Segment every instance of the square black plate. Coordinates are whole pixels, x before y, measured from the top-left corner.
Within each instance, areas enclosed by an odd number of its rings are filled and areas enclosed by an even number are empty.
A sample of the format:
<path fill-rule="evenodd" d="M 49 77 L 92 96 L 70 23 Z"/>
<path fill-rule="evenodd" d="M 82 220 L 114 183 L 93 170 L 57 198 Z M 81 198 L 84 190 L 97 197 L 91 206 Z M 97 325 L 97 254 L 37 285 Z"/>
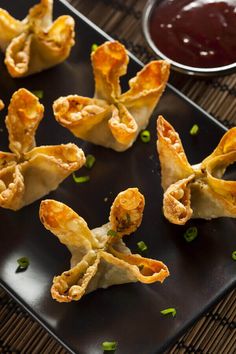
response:
<path fill-rule="evenodd" d="M 70 254 L 62 244 L 41 225 L 38 217 L 39 201 L 17 212 L 0 209 L 0 228 L 1 239 L 0 258 L 0 269 L 1 285 L 64 345 L 69 351 L 84 354 L 97 354 L 102 352 L 101 343 L 107 340 L 119 341 L 116 353 L 129 354 L 146 354 L 161 353 L 198 318 L 234 286 L 236 281 L 235 263 L 231 258 L 231 253 L 235 248 L 235 219 L 223 218 L 210 221 L 198 220 L 192 221 L 185 227 L 178 227 L 167 222 L 162 215 L 162 191 L 160 185 L 160 168 L 156 151 L 156 117 L 160 113 L 173 124 L 179 132 L 191 163 L 197 163 L 212 151 L 225 131 L 223 127 L 203 111 L 170 86 L 166 90 L 149 124 L 152 138 L 150 144 L 144 144 L 138 139 L 132 148 L 122 154 L 78 140 L 54 121 L 51 107 L 54 100 L 60 96 L 76 93 L 92 97 L 94 85 L 90 57 L 91 44 L 95 43 L 99 44 L 110 38 L 71 7 L 55 0 L 54 15 L 69 14 L 76 19 L 76 44 L 69 59 L 64 63 L 52 69 L 25 79 L 11 79 L 3 65 L 3 55 L 0 59 L 0 96 L 7 105 L 13 92 L 22 86 L 32 90 L 44 90 L 42 102 L 46 107 L 45 116 L 36 135 L 38 145 L 75 142 L 87 152 L 96 156 L 96 164 L 90 172 L 90 183 L 78 185 L 74 183 L 72 177 L 67 178 L 55 192 L 50 193 L 49 197 L 66 203 L 80 214 L 92 228 L 107 222 L 111 204 L 117 193 L 129 187 L 138 187 L 147 200 L 142 224 L 137 233 L 127 238 L 126 242 L 133 252 L 137 251 L 136 243 L 143 239 L 149 247 L 146 256 L 161 260 L 168 265 L 171 275 L 163 284 L 144 285 L 139 283 L 115 286 L 105 290 L 99 290 L 83 297 L 81 301 L 68 304 L 60 304 L 50 298 L 50 287 L 53 276 L 60 273 L 69 267 Z M 38 1 L 30 0 L 0 0 L 0 5 L 21 20 L 25 16 L 28 8 Z M 197 225 L 200 235 L 192 244 L 187 244 L 183 237 L 184 230 L 191 225 Z M 140 63 L 132 55 L 127 76 L 122 81 L 123 89 L 127 88 L 127 82 L 140 68 Z M 5 112 L 1 112 L 1 151 L 7 151 L 8 139 L 4 121 Z M 16 273 L 16 260 L 22 256 L 30 257 L 30 265 L 26 272 Z M 174 307 L 178 310 L 175 318 L 162 316 L 159 311 L 169 307 Z M 200 132 L 198 136 L 193 137 L 188 133 L 194 122 L 200 126 Z M 231 177 L 236 177 L 236 170 L 231 171 Z M 85 169 L 78 174 L 89 174 Z"/>

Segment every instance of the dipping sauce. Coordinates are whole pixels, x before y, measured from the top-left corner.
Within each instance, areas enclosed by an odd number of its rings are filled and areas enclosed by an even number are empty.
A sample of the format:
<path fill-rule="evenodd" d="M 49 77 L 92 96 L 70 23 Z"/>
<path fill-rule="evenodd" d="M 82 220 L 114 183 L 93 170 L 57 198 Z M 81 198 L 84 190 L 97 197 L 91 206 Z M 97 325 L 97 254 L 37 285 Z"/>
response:
<path fill-rule="evenodd" d="M 161 0 L 156 2 L 150 17 L 150 35 L 157 48 L 166 56 L 170 59 L 182 64 L 189 66 L 203 68 L 209 68 L 225 66 L 236 62 L 236 0 L 198 0 L 194 1 L 188 0 Z"/>

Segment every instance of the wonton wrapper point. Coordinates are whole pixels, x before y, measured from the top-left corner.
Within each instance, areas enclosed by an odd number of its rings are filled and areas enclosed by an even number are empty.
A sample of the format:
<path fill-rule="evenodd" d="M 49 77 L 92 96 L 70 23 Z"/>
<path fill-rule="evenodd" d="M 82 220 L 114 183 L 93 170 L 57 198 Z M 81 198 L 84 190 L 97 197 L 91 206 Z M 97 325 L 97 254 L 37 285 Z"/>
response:
<path fill-rule="evenodd" d="M 4 107 L 5 106 L 2 100 L 0 98 L 0 112 Z"/>
<path fill-rule="evenodd" d="M 95 89 L 94 98 L 89 98 L 76 95 L 70 95 L 66 97 L 61 97 L 54 102 L 53 107 L 55 118 L 61 125 L 68 129 L 77 137 L 95 144 L 114 149 L 117 151 L 124 151 L 131 147 L 141 130 L 146 128 L 152 113 L 160 98 L 166 86 L 168 80 L 170 67 L 169 62 L 161 60 L 150 62 L 139 71 L 136 76 L 129 81 L 129 90 L 122 94 L 120 84 L 120 77 L 126 73 L 129 60 L 125 47 L 117 41 L 106 42 L 98 47 L 91 55 L 91 59 L 93 68 L 95 83 Z"/>
<path fill-rule="evenodd" d="M 171 125 L 160 115 L 157 121 L 157 133 L 158 137 L 157 144 L 157 148 L 161 165 L 161 172 L 162 186 L 164 190 L 163 207 L 163 211 L 166 218 L 174 224 L 183 225 L 191 218 L 198 218 L 209 219 L 221 217 L 236 217 L 236 181 L 229 181 L 222 178 L 227 167 L 236 161 L 236 127 L 229 130 L 223 136 L 215 150 L 206 158 L 201 163 L 191 166 L 188 161 L 178 134 Z"/>
<path fill-rule="evenodd" d="M 8 109 L 8 114 L 6 118 L 6 125 L 9 135 L 9 147 L 12 152 L 0 152 L 0 207 L 17 210 L 31 203 L 47 194 L 51 191 L 56 189 L 61 182 L 73 172 L 81 167 L 85 162 L 85 157 L 83 151 L 74 144 L 70 143 L 63 145 L 35 147 L 35 133 L 40 122 L 43 117 L 44 107 L 39 102 L 38 98 L 26 89 L 20 89 L 13 94 Z"/>
<path fill-rule="evenodd" d="M 24 20 L 20 21 L 14 18 L 4 9 L 0 9 L 0 48 L 5 54 L 5 64 L 10 75 L 15 78 L 27 76 L 36 73 L 54 66 L 64 61 L 69 56 L 71 49 L 74 44 L 74 19 L 70 16 L 61 16 L 53 22 L 52 18 L 53 0 L 41 0 L 38 4 L 33 6 Z"/>
<path fill-rule="evenodd" d="M 118 194 L 111 208 L 109 222 L 100 227 L 90 230 L 85 220 L 64 204 L 53 200 L 45 200 L 41 202 L 39 214 L 41 221 L 45 227 L 58 237 L 61 243 L 65 244 L 72 254 L 71 263 L 71 269 L 64 272 L 59 276 L 54 277 L 51 293 L 53 298 L 60 302 L 70 302 L 73 300 L 78 300 L 85 294 L 100 288 L 106 288 L 112 285 L 139 281 L 146 284 L 158 281 L 163 282 L 169 274 L 168 268 L 162 262 L 155 260 L 143 257 L 137 254 L 132 254 L 130 250 L 125 244 L 122 239 L 123 235 L 128 235 L 135 231 L 141 223 L 145 201 L 143 195 L 139 192 L 137 188 L 130 188 Z M 113 230 L 114 236 L 110 236 L 107 234 L 109 230 Z"/>

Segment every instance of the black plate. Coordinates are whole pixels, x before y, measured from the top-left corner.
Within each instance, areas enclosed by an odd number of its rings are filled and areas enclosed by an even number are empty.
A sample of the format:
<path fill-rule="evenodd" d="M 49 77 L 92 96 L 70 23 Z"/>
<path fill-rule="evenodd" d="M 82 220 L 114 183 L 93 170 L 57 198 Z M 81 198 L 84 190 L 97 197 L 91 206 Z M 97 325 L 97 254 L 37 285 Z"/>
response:
<path fill-rule="evenodd" d="M 150 144 L 143 144 L 139 139 L 131 149 L 123 153 L 119 153 L 81 141 L 75 138 L 66 130 L 57 124 L 52 115 L 51 104 L 59 96 L 75 93 L 92 96 L 94 84 L 90 62 L 90 48 L 93 43 L 102 43 L 108 37 L 81 15 L 59 1 L 55 1 L 55 16 L 63 14 L 72 14 L 76 21 L 76 44 L 69 59 L 59 66 L 26 79 L 14 80 L 10 78 L 4 67 L 2 57 L 0 61 L 0 95 L 7 105 L 12 92 L 21 87 L 25 87 L 31 90 L 44 90 L 44 97 L 42 101 L 46 108 L 45 117 L 38 130 L 37 137 L 38 145 L 75 142 L 87 152 L 96 156 L 96 164 L 90 172 L 90 183 L 77 185 L 70 176 L 57 190 L 48 196 L 66 203 L 83 216 L 91 228 L 101 225 L 107 221 L 111 204 L 116 194 L 128 187 L 137 186 L 147 199 L 143 221 L 136 235 L 127 237 L 127 243 L 133 252 L 137 251 L 136 243 L 144 239 L 148 247 L 147 256 L 161 260 L 168 265 L 171 275 L 163 284 L 144 285 L 139 283 L 115 286 L 105 290 L 99 290 L 83 297 L 81 301 L 68 304 L 60 304 L 50 298 L 50 287 L 53 276 L 68 268 L 70 256 L 65 247 L 50 233 L 43 228 L 38 217 L 39 201 L 17 212 L 2 209 L 0 213 L 0 232 L 1 236 L 0 267 L 1 285 L 42 324 L 72 352 L 87 354 L 101 353 L 101 342 L 108 340 L 115 340 L 119 343 L 116 353 L 129 354 L 146 354 L 161 353 L 198 318 L 234 286 L 236 280 L 235 263 L 231 258 L 231 253 L 235 248 L 235 220 L 223 218 L 211 221 L 190 221 L 187 226 L 196 225 L 199 231 L 199 237 L 189 245 L 183 238 L 185 228 L 172 225 L 162 217 L 162 191 L 160 185 L 160 169 L 156 151 L 156 118 L 159 113 L 163 114 L 179 131 L 191 163 L 196 163 L 212 151 L 224 132 L 224 128 L 203 111 L 189 101 L 172 87 L 168 87 L 149 124 L 152 138 Z M 0 1 L 0 6 L 7 9 L 18 18 L 23 18 L 30 6 L 37 2 L 32 0 Z M 16 260 L 22 256 L 30 257 L 30 266 L 26 272 L 16 273 Z M 130 60 L 128 75 L 122 82 L 123 87 L 127 89 L 127 81 L 140 67 L 140 63 L 134 58 Z M 3 117 L 5 113 L 1 113 L 1 149 L 7 151 L 7 136 Z M 162 316 L 159 311 L 169 307 L 174 307 L 178 310 L 175 318 Z M 200 126 L 200 134 L 195 137 L 190 136 L 189 131 L 194 122 Z M 85 169 L 78 174 L 89 174 Z M 231 170 L 235 178 L 236 172 Z"/>

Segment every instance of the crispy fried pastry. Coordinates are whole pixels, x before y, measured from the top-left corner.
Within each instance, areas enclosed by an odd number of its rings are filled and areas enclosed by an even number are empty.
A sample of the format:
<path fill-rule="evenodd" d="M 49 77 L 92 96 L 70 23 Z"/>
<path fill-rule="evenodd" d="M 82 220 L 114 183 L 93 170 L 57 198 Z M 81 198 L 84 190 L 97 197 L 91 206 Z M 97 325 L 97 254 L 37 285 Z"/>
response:
<path fill-rule="evenodd" d="M 56 120 L 63 126 L 70 130 L 74 135 L 84 140 L 113 149 L 117 151 L 123 151 L 127 149 L 132 145 L 140 131 L 147 126 L 151 115 L 165 88 L 169 75 L 170 65 L 165 60 L 153 61 L 148 64 L 133 78 L 129 82 L 130 89 L 121 95 L 120 77 L 126 73 L 129 59 L 124 46 L 115 40 L 114 42 L 106 42 L 95 50 L 91 55 L 93 69 L 95 81 L 95 91 L 94 98 L 89 98 L 76 95 L 72 95 L 65 97 L 61 97 L 55 101 L 53 107 Z"/>
<path fill-rule="evenodd" d="M 210 219 L 220 217 L 236 217 L 236 181 L 229 181 L 222 178 L 227 167 L 236 161 L 236 127 L 231 129 L 225 133 L 215 150 L 206 158 L 201 163 L 191 166 L 188 161 L 183 148 L 179 135 L 169 123 L 160 115 L 157 121 L 157 130 L 158 138 L 157 145 L 162 173 L 162 186 L 164 190 L 163 210 L 166 218 L 171 222 L 175 224 L 183 225 L 191 218 L 199 218 Z"/>
<path fill-rule="evenodd" d="M 26 18 L 21 21 L 14 19 L 5 9 L 0 9 L 0 48 L 5 54 L 5 61 L 9 74 L 13 77 L 21 77 L 36 73 L 56 65 L 64 61 L 70 54 L 71 48 L 74 44 L 74 19 L 70 16 L 61 16 L 53 22 L 52 18 L 53 0 L 41 0 L 40 3 L 31 8 Z"/>
<path fill-rule="evenodd" d="M 0 98 L 0 111 L 4 108 L 4 104 L 2 100 Z"/>
<path fill-rule="evenodd" d="M 142 257 L 137 254 L 132 254 L 121 238 L 125 235 L 128 235 L 134 232 L 141 224 L 144 206 L 144 198 L 137 188 L 130 188 L 118 194 L 111 208 L 109 222 L 103 226 L 90 230 L 85 220 L 64 204 L 53 200 L 45 200 L 41 202 L 39 214 L 41 220 L 45 227 L 58 237 L 61 243 L 65 244 L 72 254 L 71 263 L 71 268 L 58 276 L 54 277 L 51 293 L 53 298 L 60 302 L 70 302 L 73 300 L 78 300 L 85 294 L 93 291 L 98 288 L 106 288 L 112 285 L 139 281 L 143 283 L 152 283 L 158 281 L 162 282 L 169 274 L 168 268 L 160 261 Z"/>
<path fill-rule="evenodd" d="M 6 118 L 6 125 L 9 135 L 9 147 L 12 152 L 0 152 L 0 207 L 17 210 L 27 205 L 56 189 L 61 182 L 74 171 L 80 168 L 85 162 L 84 152 L 75 145 L 70 143 L 65 145 L 35 147 L 35 133 L 40 122 L 43 117 L 44 108 L 35 95 L 25 89 L 20 89 L 13 94 L 8 110 L 8 114 Z"/>

